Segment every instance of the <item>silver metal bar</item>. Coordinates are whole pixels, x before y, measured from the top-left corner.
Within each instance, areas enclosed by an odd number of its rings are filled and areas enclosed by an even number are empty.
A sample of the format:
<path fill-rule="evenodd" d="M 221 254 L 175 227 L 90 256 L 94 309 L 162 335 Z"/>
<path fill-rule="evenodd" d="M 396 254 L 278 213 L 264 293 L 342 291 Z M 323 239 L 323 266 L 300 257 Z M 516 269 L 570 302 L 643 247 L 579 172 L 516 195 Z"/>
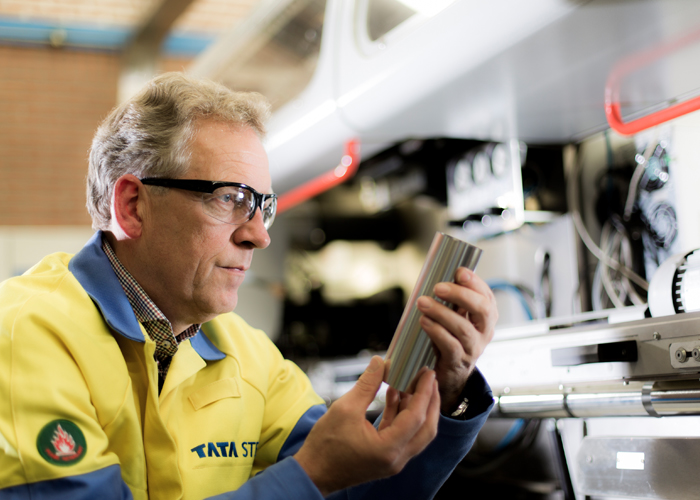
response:
<path fill-rule="evenodd" d="M 640 392 L 623 392 L 621 393 L 570 394 L 565 398 L 573 416 L 580 417 L 613 416 L 624 416 L 635 415 L 644 416 L 648 415 L 642 402 L 642 396 Z"/>
<path fill-rule="evenodd" d="M 518 417 L 522 416 L 529 417 L 552 418 L 562 418 L 570 416 L 565 407 L 565 394 L 550 394 L 548 395 L 525 395 L 503 396 L 496 398 L 497 402 L 496 407 L 503 416 L 511 417 Z"/>
<path fill-rule="evenodd" d="M 661 417 L 654 408 L 652 402 L 652 396 L 653 382 L 651 382 L 644 384 L 641 395 L 642 397 L 642 403 L 645 409 L 650 416 L 655 417 Z"/>
<path fill-rule="evenodd" d="M 700 414 L 700 389 L 666 390 L 647 390 L 639 391 L 578 394 L 519 395 L 497 397 L 497 410 L 502 416 L 509 417 L 536 418 L 574 416 L 579 417 L 640 416 L 663 416 Z"/>
<path fill-rule="evenodd" d="M 402 391 L 409 390 L 421 368 L 426 366 L 432 369 L 435 365 L 436 357 L 432 343 L 421 327 L 419 321 L 421 313 L 416 306 L 416 302 L 420 296 L 428 295 L 445 304 L 450 305 L 434 296 L 433 289 L 438 282 L 454 282 L 457 268 L 464 267 L 474 270 L 482 253 L 480 249 L 468 243 L 437 231 L 426 257 L 425 262 L 406 306 L 386 355 L 387 371 L 384 379 L 390 386 Z"/>

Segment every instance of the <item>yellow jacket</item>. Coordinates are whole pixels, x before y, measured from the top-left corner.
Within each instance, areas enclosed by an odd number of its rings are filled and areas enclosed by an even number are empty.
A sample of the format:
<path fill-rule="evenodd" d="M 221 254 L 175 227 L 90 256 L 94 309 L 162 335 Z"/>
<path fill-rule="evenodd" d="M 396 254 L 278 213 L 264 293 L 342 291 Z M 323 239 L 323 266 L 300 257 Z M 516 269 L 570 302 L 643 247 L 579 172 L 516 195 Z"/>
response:
<path fill-rule="evenodd" d="M 118 474 L 136 499 L 200 498 L 237 489 L 257 472 L 276 462 L 283 446 L 300 419 L 312 407 L 323 403 L 301 370 L 283 357 L 264 333 L 251 327 L 235 314 L 225 314 L 204 325 L 197 336 L 182 343 L 174 357 L 160 395 L 157 388 L 157 370 L 153 355 L 156 346 L 136 319 L 114 274 L 94 241 L 73 259 L 67 254 L 51 254 L 22 276 L 6 281 L 0 287 L 0 488 L 79 476 L 102 471 L 93 479 L 104 482 L 106 475 Z"/>
<path fill-rule="evenodd" d="M 197 499 L 217 495 L 229 499 L 321 499 L 320 493 L 292 457 L 326 408 L 299 367 L 284 359 L 264 333 L 251 327 L 235 314 L 225 314 L 204 325 L 198 335 L 180 344 L 159 396 L 154 343 L 139 324 L 102 248 L 99 231 L 77 255 L 51 254 L 23 275 L 0 283 L 0 498 L 5 499 L 158 499 Z M 334 499 L 431 498 L 471 446 L 492 405 L 491 391 L 477 370 L 467 384 L 471 416 L 463 422 L 441 417 L 436 439 L 398 475 L 331 494 Z"/>

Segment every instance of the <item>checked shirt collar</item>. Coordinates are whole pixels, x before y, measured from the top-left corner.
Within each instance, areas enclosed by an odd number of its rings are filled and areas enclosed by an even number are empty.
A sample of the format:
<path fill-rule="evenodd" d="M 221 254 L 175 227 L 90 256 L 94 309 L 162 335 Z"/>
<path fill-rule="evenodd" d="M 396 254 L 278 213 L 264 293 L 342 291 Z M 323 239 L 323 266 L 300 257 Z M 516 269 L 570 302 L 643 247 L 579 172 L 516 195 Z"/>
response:
<path fill-rule="evenodd" d="M 177 351 L 179 343 L 196 335 L 200 327 L 200 323 L 192 325 L 180 334 L 175 336 L 170 322 L 151 299 L 131 274 L 120 262 L 111 246 L 106 239 L 102 237 L 102 247 L 117 277 L 138 320 L 143 326 L 149 336 L 156 344 L 155 357 L 158 365 L 159 377 L 161 385 L 167 373 L 172 357 Z"/>

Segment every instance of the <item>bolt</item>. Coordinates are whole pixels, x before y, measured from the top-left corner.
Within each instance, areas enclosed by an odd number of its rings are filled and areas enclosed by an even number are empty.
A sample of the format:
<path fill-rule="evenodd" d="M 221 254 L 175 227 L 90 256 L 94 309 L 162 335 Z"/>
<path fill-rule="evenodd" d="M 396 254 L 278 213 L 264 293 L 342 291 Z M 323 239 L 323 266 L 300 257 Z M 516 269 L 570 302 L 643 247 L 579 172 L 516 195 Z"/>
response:
<path fill-rule="evenodd" d="M 692 350 L 692 356 L 695 361 L 700 362 L 700 348 L 696 347 Z"/>
<path fill-rule="evenodd" d="M 653 332 L 653 339 L 656 340 L 660 340 L 661 336 L 659 332 Z"/>
<path fill-rule="evenodd" d="M 686 362 L 688 358 L 688 354 L 686 350 L 683 348 L 678 348 L 676 352 L 675 353 L 675 357 L 678 362 L 682 363 Z"/>

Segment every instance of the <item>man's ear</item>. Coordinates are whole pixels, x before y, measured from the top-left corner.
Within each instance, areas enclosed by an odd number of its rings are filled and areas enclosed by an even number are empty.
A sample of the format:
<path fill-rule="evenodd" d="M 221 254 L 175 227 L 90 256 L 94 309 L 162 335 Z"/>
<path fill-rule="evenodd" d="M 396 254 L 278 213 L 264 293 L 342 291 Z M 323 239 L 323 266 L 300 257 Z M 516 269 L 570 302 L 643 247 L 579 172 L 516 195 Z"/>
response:
<path fill-rule="evenodd" d="M 125 174 L 119 178 L 115 184 L 112 199 L 112 226 L 111 231 L 119 239 L 134 239 L 140 237 L 142 232 L 143 214 L 143 202 L 142 197 L 144 193 L 144 186 L 137 177 L 131 174 Z"/>

